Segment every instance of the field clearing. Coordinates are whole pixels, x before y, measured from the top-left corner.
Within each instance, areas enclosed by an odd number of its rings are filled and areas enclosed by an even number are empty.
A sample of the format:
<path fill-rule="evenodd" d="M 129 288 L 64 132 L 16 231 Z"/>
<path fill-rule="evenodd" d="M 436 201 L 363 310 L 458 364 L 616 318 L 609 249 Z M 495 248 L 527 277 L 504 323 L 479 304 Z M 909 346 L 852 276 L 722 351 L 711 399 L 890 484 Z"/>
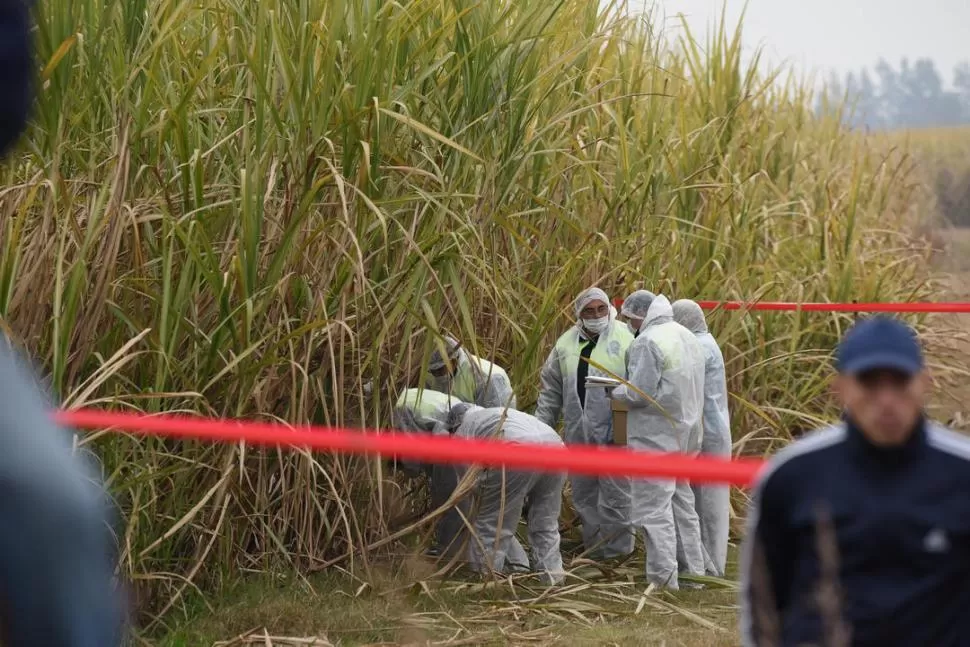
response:
<path fill-rule="evenodd" d="M 907 151 L 914 166 L 914 175 L 924 187 L 924 199 L 920 204 L 920 212 L 913 216 L 922 222 L 926 232 L 930 232 L 935 228 L 944 228 L 933 236 L 937 247 L 951 242 L 951 234 L 956 234 L 959 242 L 960 230 L 970 227 L 970 127 L 961 127 L 920 129 L 879 134 L 874 137 L 889 146 Z M 956 266 L 960 271 L 970 269 L 970 257 L 955 250 L 947 259 L 951 267 Z"/>
<path fill-rule="evenodd" d="M 364 580 L 346 571 L 295 578 L 293 574 L 272 576 L 264 573 L 238 580 L 208 606 L 197 600 L 156 644 L 160 647 L 187 647 L 199 645 L 298 647 L 421 645 L 448 647 L 463 645 L 575 645 L 667 647 L 732 647 L 738 644 L 737 549 L 732 543 L 726 580 L 707 580 L 707 590 L 646 594 L 641 560 L 602 571 L 591 566 L 574 568 L 566 584 L 550 593 L 526 577 L 485 584 L 473 577 L 435 577 L 433 563 L 415 556 L 392 565 L 372 565 Z M 932 361 L 945 369 L 930 411 L 933 416 L 962 429 L 970 427 L 970 375 L 960 373 L 970 362 L 970 319 L 967 315 L 934 316 L 930 324 L 953 332 L 945 344 L 939 338 L 930 350 Z M 939 232 L 947 242 L 946 252 L 935 259 L 939 290 L 935 300 L 970 301 L 970 253 L 970 229 L 949 228 Z M 747 500 L 737 491 L 736 510 L 743 510 Z M 733 542 L 740 539 L 740 520 L 736 520 Z"/>
<path fill-rule="evenodd" d="M 708 580 L 706 590 L 645 594 L 642 560 L 603 571 L 591 566 L 574 568 L 566 584 L 550 593 L 525 576 L 486 584 L 472 577 L 435 577 L 433 563 L 415 556 L 390 565 L 371 565 L 365 580 L 346 571 L 308 576 L 255 574 L 236 581 L 219 597 L 205 604 L 197 599 L 156 643 L 160 647 L 187 647 L 199 645 L 298 647 L 421 645 L 448 647 L 463 645 L 578 645 L 666 647 L 732 647 L 737 645 L 737 549 L 732 543 L 726 580 Z M 970 364 L 970 324 L 966 315 L 935 316 L 930 323 L 954 332 L 948 343 L 930 349 L 932 360 L 949 370 L 931 406 L 931 414 L 962 429 L 969 424 L 970 376 L 953 372 Z M 970 229 L 950 228 L 939 231 L 947 243 L 945 252 L 935 258 L 939 293 L 935 300 L 970 301 L 970 237 Z M 735 509 L 744 510 L 745 499 L 739 491 Z M 739 524 L 735 524 L 734 542 L 740 540 Z"/>
<path fill-rule="evenodd" d="M 161 647 L 185 647 L 217 644 L 252 632 L 252 643 L 241 640 L 236 645 L 265 645 L 265 634 L 279 638 L 269 643 L 278 647 L 303 644 L 289 639 L 327 638 L 328 644 L 353 645 L 623 645 L 703 647 L 728 647 L 736 644 L 736 585 L 729 581 L 708 580 L 707 590 L 644 594 L 641 562 L 600 571 L 592 566 L 574 568 L 565 585 L 549 591 L 524 578 L 486 584 L 472 580 L 425 580 L 419 575 L 431 566 L 413 559 L 396 568 L 377 568 L 366 584 L 347 575 L 314 576 L 298 582 L 256 576 L 241 583 L 220 598 L 214 610 L 198 609 L 198 613 L 157 643 Z"/>
<path fill-rule="evenodd" d="M 935 417 L 960 429 L 970 429 L 970 315 L 937 315 L 930 320 L 940 333 L 928 349 L 932 361 L 940 368 L 935 371 L 941 379 L 937 381 L 938 392 L 930 410 Z M 935 300 L 963 302 L 970 302 L 970 228 L 948 228 L 938 230 L 939 237 L 946 245 L 945 252 L 935 259 L 935 266 L 939 273 L 938 290 Z"/>
<path fill-rule="evenodd" d="M 902 150 L 909 160 L 911 175 L 917 182 L 916 196 L 912 203 L 911 222 L 915 223 L 915 232 L 932 246 L 931 267 L 935 277 L 927 300 L 970 302 L 970 126 L 958 126 L 869 133 L 866 137 L 885 150 Z M 927 324 L 935 333 L 928 338 L 928 347 L 937 380 L 938 391 L 931 405 L 931 413 L 941 420 L 948 421 L 961 428 L 970 428 L 970 315 L 936 315 L 927 319 Z"/>

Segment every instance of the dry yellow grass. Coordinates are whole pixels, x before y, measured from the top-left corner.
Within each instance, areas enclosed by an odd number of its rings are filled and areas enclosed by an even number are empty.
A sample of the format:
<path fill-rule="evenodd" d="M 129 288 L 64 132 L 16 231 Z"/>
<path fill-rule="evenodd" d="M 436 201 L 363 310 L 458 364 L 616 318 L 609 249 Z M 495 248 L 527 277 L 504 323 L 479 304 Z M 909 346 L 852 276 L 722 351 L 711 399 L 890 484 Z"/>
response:
<path fill-rule="evenodd" d="M 926 226 L 963 228 L 970 227 L 970 126 L 966 127 L 910 130 L 875 136 L 906 151 L 912 159 L 916 176 L 926 187 L 926 202 L 922 207 L 925 211 L 919 214 L 919 218 Z M 960 264 L 957 269 L 970 268 L 970 258 L 954 249 L 948 260 Z M 950 235 L 944 231 L 938 235 L 938 243 L 944 245 L 950 241 Z"/>
<path fill-rule="evenodd" d="M 300 581 L 252 579 L 228 592 L 212 610 L 202 610 L 160 641 L 161 647 L 185 647 L 220 643 L 265 645 L 266 635 L 279 637 L 272 645 L 298 644 L 292 639 L 325 640 L 342 645 L 385 645 L 418 644 L 454 647 L 462 645 L 623 645 L 706 647 L 736 646 L 736 588 L 729 582 L 713 582 L 709 591 L 645 594 L 640 563 L 603 572 L 590 566 L 575 568 L 566 585 L 552 590 L 534 586 L 531 578 L 512 578 L 507 581 L 486 584 L 469 579 L 423 580 L 414 559 L 386 568 L 377 567 L 373 578 L 366 583 L 348 576 L 316 576 Z"/>

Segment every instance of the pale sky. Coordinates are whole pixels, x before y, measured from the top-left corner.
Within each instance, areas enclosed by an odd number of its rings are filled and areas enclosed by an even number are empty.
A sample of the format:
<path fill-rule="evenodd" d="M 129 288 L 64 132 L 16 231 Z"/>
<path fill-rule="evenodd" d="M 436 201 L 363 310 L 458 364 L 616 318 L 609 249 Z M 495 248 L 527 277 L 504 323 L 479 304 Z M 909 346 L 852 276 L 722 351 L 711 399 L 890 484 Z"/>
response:
<path fill-rule="evenodd" d="M 760 44 L 771 62 L 789 61 L 804 72 L 838 69 L 842 72 L 872 65 L 882 56 L 897 66 L 901 56 L 934 58 L 943 77 L 950 82 L 953 68 L 959 61 L 970 60 L 970 0 L 746 0 L 674 0 L 638 0 L 655 7 L 659 15 L 665 16 L 668 28 L 676 28 L 678 12 L 685 14 L 692 29 L 701 36 L 726 5 L 729 25 L 734 26 L 747 3 L 747 10 L 744 25 L 744 39 L 749 52 Z"/>

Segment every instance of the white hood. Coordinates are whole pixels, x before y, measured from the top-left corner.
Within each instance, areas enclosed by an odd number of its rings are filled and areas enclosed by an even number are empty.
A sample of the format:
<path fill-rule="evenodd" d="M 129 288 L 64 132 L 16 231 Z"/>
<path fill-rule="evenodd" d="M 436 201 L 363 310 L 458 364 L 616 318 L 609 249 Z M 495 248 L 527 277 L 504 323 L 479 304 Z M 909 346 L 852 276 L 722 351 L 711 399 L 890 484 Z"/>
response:
<path fill-rule="evenodd" d="M 649 326 L 673 320 L 673 310 L 670 301 L 663 295 L 658 295 L 653 301 L 644 320 L 641 330 Z"/>

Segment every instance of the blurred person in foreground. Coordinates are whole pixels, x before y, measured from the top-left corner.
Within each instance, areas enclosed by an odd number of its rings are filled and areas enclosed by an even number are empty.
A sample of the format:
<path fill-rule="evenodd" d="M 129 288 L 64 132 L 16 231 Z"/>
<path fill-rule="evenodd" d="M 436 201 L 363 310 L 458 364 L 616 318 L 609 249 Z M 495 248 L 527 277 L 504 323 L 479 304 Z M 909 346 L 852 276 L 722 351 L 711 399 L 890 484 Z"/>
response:
<path fill-rule="evenodd" d="M 637 290 L 631 294 L 624 300 L 620 310 L 620 317 L 626 324 L 631 333 L 636 337 L 639 336 L 640 329 L 654 299 L 656 295 L 646 290 Z"/>
<path fill-rule="evenodd" d="M 0 522 L 0 643 L 12 647 L 108 647 L 121 644 L 123 629 L 121 596 L 114 581 L 116 550 L 109 523 L 109 505 L 91 470 L 74 453 L 69 432 L 57 427 L 30 373 L 8 347 L 8 342 L 0 336 Z"/>
<path fill-rule="evenodd" d="M 443 341 L 445 353 L 440 349 L 434 349 L 429 362 L 430 377 L 425 385 L 435 390 L 452 395 L 462 402 L 472 403 L 484 407 L 499 407 L 515 409 L 517 403 L 508 374 L 503 368 L 491 362 L 475 356 L 463 349 L 457 340 L 451 337 L 445 337 Z"/>
<path fill-rule="evenodd" d="M 710 334 L 702 308 L 692 300 L 682 299 L 673 303 L 673 315 L 675 321 L 694 333 L 703 348 L 705 357 L 704 394 L 701 453 L 730 458 L 732 445 L 725 367 L 722 352 L 715 338 Z M 699 519 L 702 543 L 705 553 L 705 568 L 708 575 L 723 577 L 725 573 L 730 519 L 730 490 L 728 486 L 705 485 L 701 486 L 696 485 L 692 487 L 695 497 L 695 506 Z"/>
<path fill-rule="evenodd" d="M 563 420 L 565 444 L 610 445 L 613 441 L 613 416 L 610 401 L 604 388 L 586 389 L 587 376 L 613 377 L 626 380 L 629 350 L 634 338 L 626 326 L 616 320 L 606 293 L 598 288 L 589 288 L 579 295 L 574 304 L 576 323 L 559 338 L 541 370 L 541 385 L 535 415 L 540 421 L 554 428 Z M 581 522 L 585 551 L 592 559 L 615 559 L 632 553 L 635 543 L 629 522 L 631 485 L 628 478 L 584 476 L 570 476 L 573 504 Z"/>
<path fill-rule="evenodd" d="M 693 333 L 674 321 L 671 304 L 665 296 L 659 295 L 652 302 L 630 351 L 629 370 L 629 385 L 620 386 L 612 392 L 612 397 L 629 405 L 627 443 L 632 450 L 697 454 L 701 447 L 700 426 L 703 410 L 705 361 L 703 349 Z M 631 517 L 636 528 L 644 535 L 647 553 L 646 576 L 651 585 L 675 590 L 680 588 L 679 572 L 695 576 L 704 576 L 705 564 L 698 518 L 691 486 L 688 481 L 654 480 L 633 480 L 632 509 Z"/>
<path fill-rule="evenodd" d="M 109 517 L 107 501 L 101 488 L 92 480 L 92 472 L 74 454 L 69 434 L 56 426 L 28 368 L 13 353 L 6 338 L 0 333 L 0 538 L 0 643 L 9 647 L 110 647 L 121 644 L 123 632 L 123 607 L 114 581 L 115 549 L 107 522 Z M 0 117 L 0 154 L 6 154 L 25 126 L 30 99 L 29 86 L 32 73 L 28 5 L 22 0 L 0 0 Z"/>
<path fill-rule="evenodd" d="M 447 433 L 447 425 L 452 406 L 461 402 L 456 398 L 431 389 L 412 388 L 402 391 L 395 405 L 392 418 L 395 428 L 407 431 L 426 433 Z M 463 518 L 468 518 L 470 511 L 469 498 L 463 498 L 441 515 L 435 525 L 434 542 L 430 555 L 450 558 L 459 553 L 467 535 Z M 414 477 L 425 474 L 428 479 L 431 498 L 431 509 L 436 510 L 447 503 L 458 487 L 463 470 L 449 464 L 424 464 L 411 461 L 397 461 L 407 475 Z M 529 570 L 529 557 L 517 541 L 513 541 L 509 549 L 507 559 L 512 568 Z"/>
<path fill-rule="evenodd" d="M 510 564 L 510 557 L 525 553 L 515 535 L 528 496 L 527 527 L 532 559 L 531 570 L 541 574 L 543 582 L 550 585 L 560 583 L 564 577 L 560 540 L 559 523 L 565 474 L 514 471 L 498 468 L 487 468 L 478 473 L 470 520 L 475 534 L 469 539 L 468 558 L 471 565 L 478 572 L 499 574 L 518 569 L 519 564 Z M 501 407 L 483 408 L 465 403 L 453 405 L 446 427 L 456 437 L 475 439 L 493 438 L 515 443 L 557 446 L 564 444 L 556 431 L 529 414 Z M 467 468 L 461 468 L 459 482 L 464 478 Z"/>
<path fill-rule="evenodd" d="M 843 422 L 798 440 L 777 454 L 760 474 L 755 485 L 742 561 L 742 636 L 744 645 L 764 646 L 817 644 L 867 646 L 907 645 L 954 647 L 970 644 L 970 454 L 970 440 L 929 421 L 924 412 L 930 382 L 917 336 L 909 326 L 893 318 L 877 317 L 860 322 L 847 332 L 837 350 L 835 391 L 845 412 Z"/>

